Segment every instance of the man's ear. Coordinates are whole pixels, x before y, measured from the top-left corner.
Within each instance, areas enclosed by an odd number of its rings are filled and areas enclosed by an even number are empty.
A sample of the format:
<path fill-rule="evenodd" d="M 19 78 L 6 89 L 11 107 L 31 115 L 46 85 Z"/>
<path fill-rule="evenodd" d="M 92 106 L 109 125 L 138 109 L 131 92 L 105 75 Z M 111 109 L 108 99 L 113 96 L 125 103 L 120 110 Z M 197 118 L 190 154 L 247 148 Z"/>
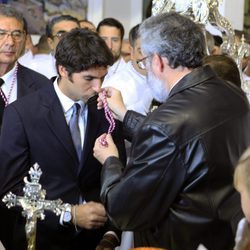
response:
<path fill-rule="evenodd" d="M 67 79 L 68 75 L 68 72 L 66 68 L 64 66 L 60 65 L 58 67 L 58 71 L 60 76 L 65 78 L 66 77 Z"/>
<path fill-rule="evenodd" d="M 152 60 L 152 67 L 157 74 L 159 74 L 163 73 L 165 65 L 165 62 L 164 62 L 162 57 L 160 55 L 156 54 L 154 54 Z"/>
<path fill-rule="evenodd" d="M 49 46 L 51 51 L 54 51 L 54 42 L 52 38 L 48 37 L 47 40 L 47 42 Z"/>

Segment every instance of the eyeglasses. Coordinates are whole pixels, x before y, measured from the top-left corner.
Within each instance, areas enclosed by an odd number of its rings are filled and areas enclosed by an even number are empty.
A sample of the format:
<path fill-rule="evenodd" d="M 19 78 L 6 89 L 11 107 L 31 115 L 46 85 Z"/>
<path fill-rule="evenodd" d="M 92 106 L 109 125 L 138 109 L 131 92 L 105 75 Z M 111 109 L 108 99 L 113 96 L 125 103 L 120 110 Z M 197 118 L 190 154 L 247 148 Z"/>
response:
<path fill-rule="evenodd" d="M 53 38 L 56 37 L 60 40 L 67 32 L 65 31 L 60 31 L 58 32 L 54 35 L 52 36 Z"/>
<path fill-rule="evenodd" d="M 12 31 L 0 30 L 0 40 L 6 39 L 8 36 L 12 36 L 11 37 L 13 40 L 18 42 L 22 40 L 24 36 L 25 32 L 24 31 L 16 30 Z"/>
<path fill-rule="evenodd" d="M 145 70 L 146 70 L 146 64 L 145 60 L 150 57 L 152 56 L 147 56 L 141 59 L 136 61 L 137 64 L 140 69 Z"/>

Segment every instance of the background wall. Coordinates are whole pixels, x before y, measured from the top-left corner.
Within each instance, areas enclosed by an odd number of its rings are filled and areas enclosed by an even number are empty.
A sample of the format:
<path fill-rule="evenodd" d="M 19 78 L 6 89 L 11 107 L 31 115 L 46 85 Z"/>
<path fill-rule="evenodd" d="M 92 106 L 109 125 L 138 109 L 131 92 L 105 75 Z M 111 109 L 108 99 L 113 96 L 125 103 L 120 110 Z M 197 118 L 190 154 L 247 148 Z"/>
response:
<path fill-rule="evenodd" d="M 145 8 L 150 0 L 85 0 L 88 2 L 87 13 L 86 17 L 96 25 L 104 18 L 109 17 L 113 17 L 117 19 L 122 22 L 125 28 L 125 38 L 127 38 L 130 29 L 135 25 L 139 23 L 143 20 L 143 12 L 145 12 Z M 232 25 L 234 29 L 243 30 L 244 10 L 244 4 L 249 7 L 249 0 L 218 0 L 222 2 L 219 9 L 220 13 L 228 19 Z M 210 26 L 208 28 L 211 33 L 216 34 L 220 34 L 219 31 Z M 37 40 L 40 36 L 34 36 L 34 39 Z M 248 5 L 244 3 L 248 1 Z M 249 23 L 250 26 L 250 20 Z M 249 30 L 250 33 L 250 27 Z"/>
<path fill-rule="evenodd" d="M 121 0 L 89 0 L 88 5 L 87 18 L 91 21 L 96 25 L 104 18 L 108 17 L 112 17 L 117 19 L 124 25 L 125 31 L 125 38 L 129 37 L 128 36 L 129 30 L 134 26 L 142 21 L 143 4 L 143 0 L 125 0 L 127 1 Z"/>
<path fill-rule="evenodd" d="M 143 0 L 88 0 L 88 5 L 87 18 L 92 21 L 96 26 L 104 17 L 112 17 L 116 18 L 121 21 L 124 25 L 125 29 L 125 37 L 127 37 L 129 30 L 135 25 L 142 21 L 143 13 Z M 231 23 L 234 29 L 243 30 L 244 8 L 244 2 L 250 0 L 223 0 L 220 6 L 220 13 L 228 19 Z M 218 33 L 216 31 L 212 33 Z"/>

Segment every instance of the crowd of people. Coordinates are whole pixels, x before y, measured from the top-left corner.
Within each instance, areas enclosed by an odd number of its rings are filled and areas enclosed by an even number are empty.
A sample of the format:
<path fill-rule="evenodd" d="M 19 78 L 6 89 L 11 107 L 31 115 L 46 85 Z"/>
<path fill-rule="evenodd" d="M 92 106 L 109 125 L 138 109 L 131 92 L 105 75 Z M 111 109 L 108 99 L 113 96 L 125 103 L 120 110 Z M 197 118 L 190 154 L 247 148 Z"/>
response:
<path fill-rule="evenodd" d="M 9 192 L 23 196 L 24 180 L 33 164 L 38 163 L 42 171 L 40 183 L 46 191 L 46 199 L 51 200 L 61 199 L 65 204 L 65 210 L 58 216 L 49 211 L 45 211 L 45 220 L 37 220 L 36 239 L 36 249 L 62 250 L 128 250 L 133 247 L 150 247 L 169 250 L 196 250 L 201 246 L 209 250 L 233 249 L 246 250 L 250 245 L 250 134 L 250 114 L 248 98 L 242 89 L 242 79 L 250 79 L 250 59 L 245 57 L 241 73 L 234 60 L 228 55 L 221 55 L 217 42 L 218 38 L 204 32 L 201 27 L 188 18 L 173 12 L 150 17 L 130 29 L 128 40 L 124 39 L 125 30 L 122 23 L 114 18 L 105 18 L 96 26 L 88 20 L 81 20 L 69 15 L 58 15 L 47 23 L 46 34 L 42 34 L 38 44 L 34 46 L 27 31 L 27 24 L 22 14 L 6 4 L 0 4 L 0 200 Z M 20 207 L 7 208 L 1 200 L 0 210 L 0 249 L 13 250 L 27 249 L 28 244 L 25 230 L 26 218 L 22 215 Z M 115 124 L 107 118 L 108 113 L 113 115 Z"/>

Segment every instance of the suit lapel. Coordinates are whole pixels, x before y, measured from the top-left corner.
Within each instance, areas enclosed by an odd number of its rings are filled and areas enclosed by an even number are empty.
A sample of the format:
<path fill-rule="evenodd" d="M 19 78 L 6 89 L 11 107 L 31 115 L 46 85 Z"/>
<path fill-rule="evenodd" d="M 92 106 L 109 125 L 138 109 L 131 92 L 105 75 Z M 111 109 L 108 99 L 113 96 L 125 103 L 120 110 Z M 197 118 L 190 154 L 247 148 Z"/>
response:
<path fill-rule="evenodd" d="M 72 157 L 72 158 L 78 166 L 80 164 L 79 163 L 75 148 L 74 147 L 69 129 L 59 100 L 55 92 L 53 85 L 51 86 L 53 87 L 48 88 L 48 93 L 46 93 L 45 97 L 42 101 L 42 104 L 45 110 L 45 119 L 48 125 L 52 132 L 60 143 L 67 151 Z"/>

